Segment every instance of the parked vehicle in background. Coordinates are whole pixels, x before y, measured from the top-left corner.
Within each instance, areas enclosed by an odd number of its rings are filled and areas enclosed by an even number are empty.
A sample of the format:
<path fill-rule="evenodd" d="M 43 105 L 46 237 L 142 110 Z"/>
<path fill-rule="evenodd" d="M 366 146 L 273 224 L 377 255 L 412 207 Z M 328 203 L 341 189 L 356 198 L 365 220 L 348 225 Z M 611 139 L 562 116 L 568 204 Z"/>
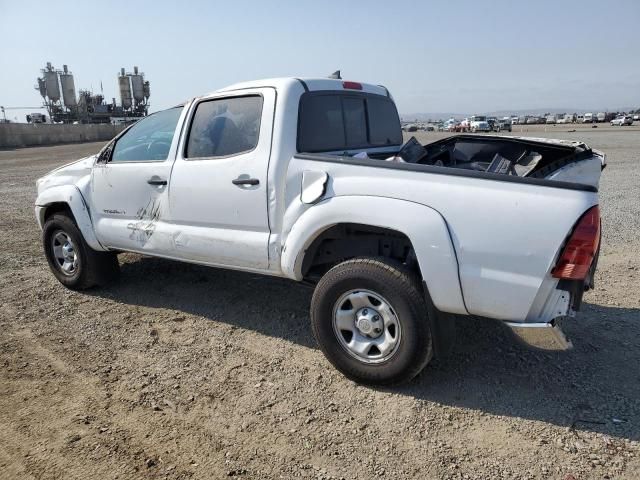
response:
<path fill-rule="evenodd" d="M 446 121 L 443 126 L 443 130 L 451 132 L 457 131 L 457 129 L 460 124 L 461 123 L 457 120 L 452 118 Z"/>
<path fill-rule="evenodd" d="M 525 122 L 527 124 L 535 124 L 539 123 L 539 121 L 538 117 L 534 116 L 527 116 Z"/>
<path fill-rule="evenodd" d="M 584 115 L 582 114 L 578 114 L 576 118 L 576 123 L 584 123 Z"/>
<path fill-rule="evenodd" d="M 629 126 L 633 124 L 633 119 L 631 116 L 627 115 L 619 115 L 619 116 L 612 120 L 610 123 L 611 126 Z"/>
<path fill-rule="evenodd" d="M 492 127 L 492 131 L 499 132 L 503 131 L 507 131 L 511 132 L 512 130 L 511 118 L 509 117 L 504 117 L 501 119 L 496 119 Z"/>
<path fill-rule="evenodd" d="M 640 121 L 640 114 L 634 114 L 633 117 L 632 117 L 634 121 Z"/>
<path fill-rule="evenodd" d="M 457 123 L 455 127 L 455 132 L 460 132 L 462 133 L 469 132 L 469 123 L 467 119 Z"/>
<path fill-rule="evenodd" d="M 29 123 L 37 124 L 38 123 L 49 123 L 48 121 L 48 117 L 44 114 L 36 112 L 34 112 L 26 115 L 26 121 Z"/>
<path fill-rule="evenodd" d="M 545 123 L 548 124 L 555 124 L 557 123 L 557 119 L 555 115 L 549 115 L 545 117 Z"/>
<path fill-rule="evenodd" d="M 598 112 L 595 118 L 597 123 L 602 123 L 606 121 L 606 113 L 604 112 Z"/>
<path fill-rule="evenodd" d="M 54 170 L 37 181 L 36 218 L 42 232 L 43 249 L 53 275 L 69 289 L 84 289 L 113 279 L 119 271 L 117 253 L 128 252 L 285 278 L 316 286 L 309 308 L 313 333 L 323 353 L 336 368 L 355 381 L 383 385 L 406 381 L 418 374 L 434 355 L 442 355 L 452 346 L 456 314 L 500 320 L 530 344 L 558 349 L 571 348 L 557 322 L 579 309 L 584 291 L 593 287 L 600 237 L 598 186 L 605 156 L 581 142 L 494 136 L 456 135 L 423 146 L 413 138 L 404 145 L 398 111 L 386 87 L 343 80 L 284 78 L 237 84 L 141 119 L 108 143 L 99 153 Z M 248 288 L 241 296 L 250 302 L 252 293 Z"/>
<path fill-rule="evenodd" d="M 511 123 L 512 125 L 516 125 L 519 124 L 519 117 L 517 116 L 512 116 L 511 119 Z"/>
<path fill-rule="evenodd" d="M 592 113 L 585 113 L 583 119 L 583 123 L 593 123 L 594 121 L 594 117 Z"/>
<path fill-rule="evenodd" d="M 491 127 L 487 121 L 487 117 L 480 115 L 474 115 L 468 119 L 469 123 L 468 129 L 472 132 L 487 132 L 491 131 Z"/>
<path fill-rule="evenodd" d="M 487 117 L 487 122 L 491 131 L 495 131 L 497 127 L 498 119 L 495 117 Z"/>

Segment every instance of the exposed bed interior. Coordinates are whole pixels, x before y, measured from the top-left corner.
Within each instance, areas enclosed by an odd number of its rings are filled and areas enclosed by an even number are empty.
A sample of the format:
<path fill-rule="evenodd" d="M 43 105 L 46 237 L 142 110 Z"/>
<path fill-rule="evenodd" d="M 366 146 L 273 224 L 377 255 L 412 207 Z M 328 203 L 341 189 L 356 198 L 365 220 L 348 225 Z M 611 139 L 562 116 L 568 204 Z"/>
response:
<path fill-rule="evenodd" d="M 536 177 L 537 173 L 546 171 L 546 167 L 550 166 L 571 158 L 583 149 L 567 145 L 555 145 L 517 139 L 499 137 L 458 135 L 446 138 L 423 146 L 413 138 L 404 144 L 397 154 L 404 162 L 418 164 L 496 173 L 526 177 Z M 388 159 L 388 153 L 383 155 L 379 154 L 369 154 L 370 158 L 382 159 Z"/>

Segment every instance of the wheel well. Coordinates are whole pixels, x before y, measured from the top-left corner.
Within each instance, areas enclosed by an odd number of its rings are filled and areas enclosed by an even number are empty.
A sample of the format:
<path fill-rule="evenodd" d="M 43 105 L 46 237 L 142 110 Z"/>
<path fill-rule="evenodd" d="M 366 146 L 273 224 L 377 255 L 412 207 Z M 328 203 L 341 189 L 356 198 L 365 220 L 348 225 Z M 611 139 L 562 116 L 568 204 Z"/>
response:
<path fill-rule="evenodd" d="M 349 223 L 332 226 L 323 232 L 314 240 L 306 251 L 302 264 L 302 273 L 305 279 L 312 281 L 319 279 L 323 274 L 335 265 L 349 259 L 362 256 L 369 256 L 386 258 L 403 264 L 409 269 L 420 275 L 419 268 L 415 252 L 410 240 L 405 234 L 395 230 L 367 225 Z"/>
<path fill-rule="evenodd" d="M 66 213 L 75 221 L 73 214 L 68 204 L 64 202 L 57 202 L 47 205 L 47 206 L 44 212 L 43 221 L 43 225 L 54 213 Z"/>

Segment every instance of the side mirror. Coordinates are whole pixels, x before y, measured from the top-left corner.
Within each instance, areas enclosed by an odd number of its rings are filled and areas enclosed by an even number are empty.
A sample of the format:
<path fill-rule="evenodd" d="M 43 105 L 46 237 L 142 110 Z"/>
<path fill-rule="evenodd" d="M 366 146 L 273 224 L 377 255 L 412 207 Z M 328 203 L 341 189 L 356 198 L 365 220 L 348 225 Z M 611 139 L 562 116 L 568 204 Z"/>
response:
<path fill-rule="evenodd" d="M 114 146 L 115 146 L 115 139 L 108 144 L 103 149 L 99 154 L 96 163 L 102 163 L 106 164 L 110 161 Z"/>

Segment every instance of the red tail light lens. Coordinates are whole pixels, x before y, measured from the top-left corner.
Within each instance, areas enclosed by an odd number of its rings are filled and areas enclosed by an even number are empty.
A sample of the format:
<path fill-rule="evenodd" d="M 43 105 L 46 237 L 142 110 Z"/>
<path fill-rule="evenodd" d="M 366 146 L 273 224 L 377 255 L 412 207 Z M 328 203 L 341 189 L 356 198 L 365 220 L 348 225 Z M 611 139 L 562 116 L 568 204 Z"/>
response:
<path fill-rule="evenodd" d="M 562 279 L 579 280 L 584 280 L 588 274 L 593 260 L 598 249 L 600 237 L 600 218 L 599 207 L 596 205 L 590 209 L 582 216 L 563 249 L 559 259 L 552 272 L 553 277 Z"/>
<path fill-rule="evenodd" d="M 346 89 L 362 90 L 362 84 L 358 83 L 359 82 L 348 81 L 344 81 L 343 84 L 343 88 Z"/>

